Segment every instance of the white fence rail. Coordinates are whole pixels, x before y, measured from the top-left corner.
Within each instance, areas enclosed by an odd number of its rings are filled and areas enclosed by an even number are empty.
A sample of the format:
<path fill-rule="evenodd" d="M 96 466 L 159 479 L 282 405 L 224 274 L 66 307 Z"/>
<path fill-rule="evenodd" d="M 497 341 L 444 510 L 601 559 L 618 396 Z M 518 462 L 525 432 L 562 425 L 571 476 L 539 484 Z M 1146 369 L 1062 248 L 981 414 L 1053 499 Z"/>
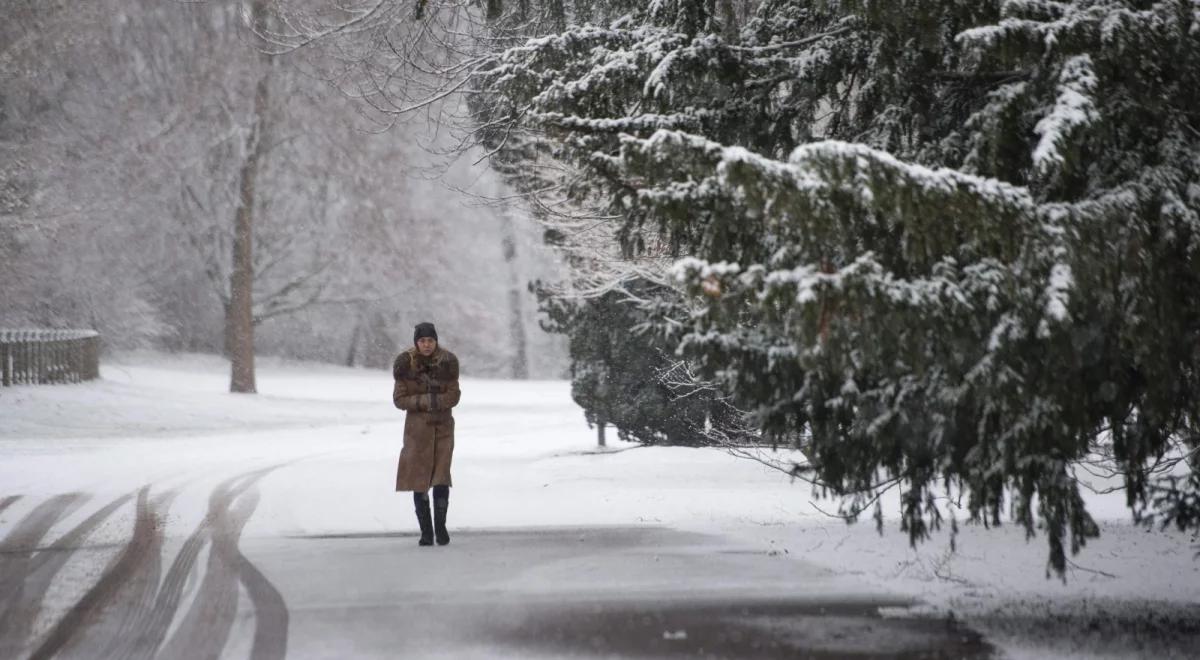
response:
<path fill-rule="evenodd" d="M 0 329 L 0 368 L 3 386 L 26 384 L 71 383 L 98 378 L 100 336 L 97 332 L 89 330 L 60 330 Z"/>

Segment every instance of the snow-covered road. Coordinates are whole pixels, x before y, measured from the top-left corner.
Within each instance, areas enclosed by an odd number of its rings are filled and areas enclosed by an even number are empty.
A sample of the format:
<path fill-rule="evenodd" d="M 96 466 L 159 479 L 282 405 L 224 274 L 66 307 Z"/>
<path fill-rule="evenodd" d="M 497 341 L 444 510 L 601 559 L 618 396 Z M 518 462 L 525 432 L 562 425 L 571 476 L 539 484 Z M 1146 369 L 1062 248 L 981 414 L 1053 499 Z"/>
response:
<path fill-rule="evenodd" d="M 650 448 L 617 443 L 600 452 L 563 382 L 464 381 L 458 420 L 448 547 L 417 548 L 410 496 L 391 492 L 403 415 L 391 406 L 388 373 L 268 361 L 260 367 L 259 396 L 225 394 L 227 366 L 217 358 L 130 355 L 104 368 L 102 382 L 0 392 L 0 657 L 318 657 L 652 657 L 703 652 L 720 657 L 791 657 L 800 650 L 835 654 L 934 651 L 960 658 L 988 648 L 965 629 L 944 621 L 951 610 L 976 616 L 1012 656 L 1147 648 L 1172 653 L 1199 633 L 1088 650 L 1086 636 L 1061 644 L 1052 637 L 1032 641 L 1006 627 L 1044 606 L 1069 619 L 1081 607 L 1138 601 L 1144 611 L 1190 616 L 1200 591 L 1200 574 L 1183 538 L 1109 522 L 1067 585 L 1041 577 L 1044 547 L 1015 530 L 963 529 L 959 553 L 947 554 L 944 537 L 914 551 L 894 528 L 881 538 L 868 526 L 846 527 L 815 512 L 806 489 L 771 468 L 712 449 Z"/>

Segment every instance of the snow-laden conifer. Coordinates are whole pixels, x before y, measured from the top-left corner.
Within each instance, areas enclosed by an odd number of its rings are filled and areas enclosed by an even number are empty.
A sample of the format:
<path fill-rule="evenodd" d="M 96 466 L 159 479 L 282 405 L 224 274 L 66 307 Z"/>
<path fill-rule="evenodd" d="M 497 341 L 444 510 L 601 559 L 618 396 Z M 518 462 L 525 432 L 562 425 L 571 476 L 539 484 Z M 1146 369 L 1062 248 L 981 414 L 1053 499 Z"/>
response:
<path fill-rule="evenodd" d="M 1101 454 L 1125 477 L 1130 508 L 1188 528 L 1198 525 L 1196 461 L 1200 445 L 1200 118 L 1200 14 L 1194 1 L 1074 0 L 915 0 L 903 3 L 761 0 L 741 14 L 720 0 L 660 0 L 644 4 L 589 2 L 584 10 L 530 0 L 503 11 L 492 32 L 515 41 L 472 63 L 470 104 L 480 144 L 545 218 L 560 218 L 550 235 L 559 245 L 581 247 L 600 234 L 611 243 L 600 250 L 576 249 L 572 260 L 598 296 L 642 277 L 675 291 L 651 303 L 660 333 L 702 378 L 717 381 L 766 437 L 802 442 L 818 489 L 847 498 L 844 512 L 854 517 L 886 487 L 902 488 L 903 525 L 917 541 L 942 519 L 934 497 L 959 494 L 971 518 L 997 524 L 1008 510 L 1031 533 L 1044 528 L 1054 571 L 1095 532 L 1072 474 L 1079 460 Z M 561 30 L 533 17 L 520 24 L 523 6 L 530 16 L 561 16 Z"/>

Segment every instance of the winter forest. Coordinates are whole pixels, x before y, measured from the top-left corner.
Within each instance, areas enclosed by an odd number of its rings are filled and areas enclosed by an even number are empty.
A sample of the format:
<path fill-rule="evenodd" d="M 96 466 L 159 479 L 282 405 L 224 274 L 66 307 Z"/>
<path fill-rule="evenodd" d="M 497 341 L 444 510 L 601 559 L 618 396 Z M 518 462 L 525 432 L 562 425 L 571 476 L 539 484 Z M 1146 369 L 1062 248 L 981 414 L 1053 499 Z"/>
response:
<path fill-rule="evenodd" d="M 1111 497 L 1130 529 L 1169 534 L 1199 585 L 1200 481 L 1200 0 L 101 0 L 83 3 L 5 0 L 0 42 L 0 328 L 91 329 L 101 334 L 104 360 L 139 354 L 221 356 L 223 391 L 258 392 L 256 363 L 389 369 L 418 321 L 431 320 L 497 410 L 528 404 L 505 428 L 542 429 L 541 384 L 564 378 L 588 448 L 600 453 L 717 450 L 775 475 L 823 514 L 919 548 L 974 529 L 1011 528 L 1038 552 L 1026 568 L 1056 584 L 1068 583 L 1107 532 L 1094 497 Z M 647 483 L 709 478 L 699 462 L 655 471 L 644 457 Z"/>
<path fill-rule="evenodd" d="M 9 327 L 88 327 L 101 331 L 108 346 L 235 354 L 233 341 L 252 334 L 251 351 L 351 365 L 388 366 L 414 317 L 439 316 L 479 374 L 557 376 L 562 370 L 562 349 L 530 320 L 527 282 L 554 272 L 554 259 L 541 248 L 537 229 L 514 218 L 517 209 L 484 201 L 503 198 L 502 181 L 478 168 L 452 165 L 452 143 L 424 125 L 389 129 L 383 118 L 366 118 L 354 96 L 342 92 L 301 57 L 275 57 L 261 50 L 253 21 L 267 21 L 268 4 L 256 8 L 239 3 L 111 0 L 84 4 L 13 1 L 5 4 L 1 141 L 4 150 L 0 326 Z M 244 321 L 238 317 L 239 286 L 253 291 Z M 458 187 L 476 196 L 480 203 L 447 194 Z M 241 231 L 253 238 L 243 260 Z"/>

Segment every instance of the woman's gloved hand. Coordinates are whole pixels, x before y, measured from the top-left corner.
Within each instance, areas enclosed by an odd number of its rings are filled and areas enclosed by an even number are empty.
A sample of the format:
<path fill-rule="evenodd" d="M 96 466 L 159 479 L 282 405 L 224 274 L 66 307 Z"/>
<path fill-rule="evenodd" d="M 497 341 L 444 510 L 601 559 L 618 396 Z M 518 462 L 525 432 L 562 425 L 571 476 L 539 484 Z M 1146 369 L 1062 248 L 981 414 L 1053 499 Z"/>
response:
<path fill-rule="evenodd" d="M 432 393 L 441 393 L 443 390 L 441 383 L 427 374 L 424 373 L 420 375 L 420 383 L 425 387 L 427 392 Z"/>

